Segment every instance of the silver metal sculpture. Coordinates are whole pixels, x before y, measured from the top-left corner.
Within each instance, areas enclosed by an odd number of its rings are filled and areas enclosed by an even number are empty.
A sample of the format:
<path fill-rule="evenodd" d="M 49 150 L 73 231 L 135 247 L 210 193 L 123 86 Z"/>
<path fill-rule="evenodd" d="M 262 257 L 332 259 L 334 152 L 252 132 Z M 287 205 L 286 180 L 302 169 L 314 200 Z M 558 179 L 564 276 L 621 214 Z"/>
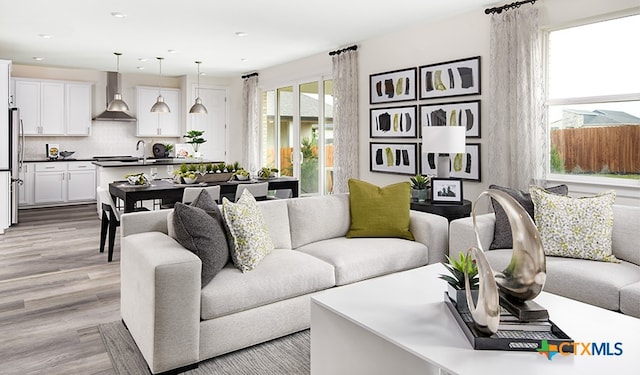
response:
<path fill-rule="evenodd" d="M 499 322 L 499 313 L 494 317 L 495 311 L 499 311 L 499 295 L 498 288 L 506 298 L 524 302 L 534 299 L 542 291 L 546 278 L 546 259 L 539 233 L 532 219 L 520 204 L 507 194 L 498 190 L 490 189 L 481 193 L 473 204 L 472 213 L 475 234 L 478 247 L 472 247 L 467 250 L 467 255 L 471 253 L 476 260 L 480 281 L 480 288 L 477 310 L 472 301 L 469 305 L 471 314 L 479 330 L 485 333 L 496 333 Z M 503 208 L 507 216 L 511 227 L 513 242 L 513 251 L 510 263 L 502 272 L 493 272 L 484 254 L 477 229 L 476 220 L 476 208 L 478 200 L 485 194 L 496 200 Z M 467 288 L 468 302 L 471 291 Z"/>

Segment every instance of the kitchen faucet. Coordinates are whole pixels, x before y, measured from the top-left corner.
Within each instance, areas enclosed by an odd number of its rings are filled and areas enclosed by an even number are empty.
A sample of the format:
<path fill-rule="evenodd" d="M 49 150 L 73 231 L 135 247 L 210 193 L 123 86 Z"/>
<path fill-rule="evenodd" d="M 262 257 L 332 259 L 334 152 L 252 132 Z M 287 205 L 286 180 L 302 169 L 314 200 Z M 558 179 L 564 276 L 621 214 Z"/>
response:
<path fill-rule="evenodd" d="M 146 154 L 145 141 L 141 139 L 141 140 L 138 141 L 136 145 L 136 151 L 138 151 L 140 146 L 140 143 L 142 143 L 143 164 L 146 163 Z"/>

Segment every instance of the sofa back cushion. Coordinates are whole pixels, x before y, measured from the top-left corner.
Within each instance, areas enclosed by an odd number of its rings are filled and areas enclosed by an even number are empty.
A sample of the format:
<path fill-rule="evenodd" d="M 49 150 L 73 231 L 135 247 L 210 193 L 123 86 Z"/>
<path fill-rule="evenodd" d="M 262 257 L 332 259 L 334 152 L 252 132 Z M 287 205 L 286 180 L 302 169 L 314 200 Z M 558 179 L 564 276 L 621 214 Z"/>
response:
<path fill-rule="evenodd" d="M 612 243 L 613 254 L 619 259 L 633 263 L 640 266 L 640 227 L 638 223 L 640 223 L 640 207 L 630 206 L 613 205 L 613 212 L 614 218 L 613 222 Z"/>
<path fill-rule="evenodd" d="M 292 249 L 289 220 L 288 209 L 286 200 L 274 199 L 275 200 L 258 201 L 257 203 L 262 212 L 267 228 L 268 232 L 271 236 L 275 248 L 282 249 Z"/>
<path fill-rule="evenodd" d="M 332 195 L 291 199 L 287 200 L 289 216 L 289 223 L 291 231 L 291 244 L 293 249 L 314 242 L 321 240 L 345 236 L 350 227 L 350 219 L 349 198 L 348 194 L 336 194 Z"/>

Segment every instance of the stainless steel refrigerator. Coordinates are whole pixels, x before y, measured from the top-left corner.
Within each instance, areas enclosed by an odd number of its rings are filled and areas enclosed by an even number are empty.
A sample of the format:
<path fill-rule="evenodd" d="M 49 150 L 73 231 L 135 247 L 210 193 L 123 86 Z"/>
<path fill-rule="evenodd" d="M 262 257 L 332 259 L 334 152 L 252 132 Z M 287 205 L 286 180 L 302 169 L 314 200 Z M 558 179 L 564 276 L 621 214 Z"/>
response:
<path fill-rule="evenodd" d="M 9 160 L 11 184 L 10 188 L 11 192 L 11 224 L 18 224 L 19 187 L 23 182 L 20 178 L 20 173 L 23 166 L 24 134 L 19 108 L 9 108 L 9 125 L 8 129 L 9 133 Z"/>

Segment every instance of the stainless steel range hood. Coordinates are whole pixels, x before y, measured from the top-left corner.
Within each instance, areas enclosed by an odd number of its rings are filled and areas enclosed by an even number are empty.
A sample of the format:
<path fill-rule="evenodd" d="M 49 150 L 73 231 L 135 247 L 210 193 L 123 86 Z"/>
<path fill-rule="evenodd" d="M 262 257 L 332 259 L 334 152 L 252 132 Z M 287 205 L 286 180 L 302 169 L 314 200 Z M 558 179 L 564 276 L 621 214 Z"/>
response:
<path fill-rule="evenodd" d="M 137 118 L 125 112 L 115 111 L 110 111 L 106 110 L 99 115 L 92 119 L 94 120 L 101 121 L 116 121 L 135 122 Z M 114 95 L 119 92 L 119 74 L 116 72 L 107 72 L 107 73 L 106 102 L 107 100 L 106 106 L 108 107 L 109 102 L 113 99 Z"/>

